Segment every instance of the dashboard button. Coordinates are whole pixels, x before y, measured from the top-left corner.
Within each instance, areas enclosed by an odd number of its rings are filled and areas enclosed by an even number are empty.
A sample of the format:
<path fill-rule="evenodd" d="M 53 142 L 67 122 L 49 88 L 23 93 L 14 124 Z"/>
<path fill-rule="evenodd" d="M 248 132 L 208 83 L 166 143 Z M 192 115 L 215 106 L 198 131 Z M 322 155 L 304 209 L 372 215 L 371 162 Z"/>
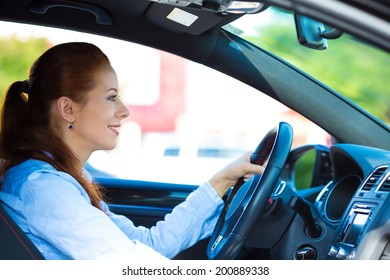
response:
<path fill-rule="evenodd" d="M 336 257 L 337 253 L 338 253 L 339 249 L 338 247 L 332 245 L 328 253 L 328 255 L 332 257 Z"/>
<path fill-rule="evenodd" d="M 342 260 L 346 259 L 349 254 L 348 251 L 347 251 L 342 247 L 340 247 L 336 255 L 337 260 L 338 259 L 342 259 Z"/>

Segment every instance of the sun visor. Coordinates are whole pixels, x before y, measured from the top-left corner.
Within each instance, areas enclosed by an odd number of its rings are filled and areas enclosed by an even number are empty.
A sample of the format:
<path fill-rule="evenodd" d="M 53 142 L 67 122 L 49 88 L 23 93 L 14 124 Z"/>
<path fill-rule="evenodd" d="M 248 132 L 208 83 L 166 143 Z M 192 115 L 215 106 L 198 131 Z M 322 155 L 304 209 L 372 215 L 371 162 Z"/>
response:
<path fill-rule="evenodd" d="M 167 29 L 174 32 L 181 33 L 186 33 L 194 35 L 198 35 L 208 30 L 213 27 L 219 23 L 224 19 L 225 15 L 218 14 L 205 10 L 193 8 L 185 7 L 177 7 L 170 5 L 166 5 L 155 3 L 151 5 L 146 14 L 146 19 L 150 22 L 159 26 Z"/>

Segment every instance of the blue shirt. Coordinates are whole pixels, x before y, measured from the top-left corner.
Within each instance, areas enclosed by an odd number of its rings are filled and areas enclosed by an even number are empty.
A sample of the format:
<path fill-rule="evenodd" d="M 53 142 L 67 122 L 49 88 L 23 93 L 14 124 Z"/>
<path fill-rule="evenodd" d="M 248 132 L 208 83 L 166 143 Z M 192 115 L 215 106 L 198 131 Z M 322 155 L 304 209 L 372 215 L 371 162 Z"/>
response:
<path fill-rule="evenodd" d="M 36 160 L 28 160 L 9 169 L 5 175 L 0 197 L 7 211 L 37 247 L 46 259 L 97 259 L 120 258 L 171 258 L 181 251 L 193 245 L 198 241 L 211 235 L 223 206 L 223 202 L 212 187 L 207 183 L 201 186 L 191 194 L 185 201 L 174 208 L 172 212 L 150 229 L 140 226 L 136 227 L 127 217 L 112 213 L 106 204 L 102 202 L 104 212 L 92 206 L 89 197 L 83 188 L 73 177 L 66 173 L 58 171 L 48 163 Z"/>

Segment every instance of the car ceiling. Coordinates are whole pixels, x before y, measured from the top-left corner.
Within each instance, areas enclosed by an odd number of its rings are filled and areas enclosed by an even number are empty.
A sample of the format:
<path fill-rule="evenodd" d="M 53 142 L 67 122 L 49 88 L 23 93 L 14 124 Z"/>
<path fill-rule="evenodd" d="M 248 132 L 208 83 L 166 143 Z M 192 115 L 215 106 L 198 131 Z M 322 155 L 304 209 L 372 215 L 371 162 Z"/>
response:
<path fill-rule="evenodd" d="M 218 37 L 219 27 L 237 18 L 237 15 L 218 16 L 202 11 L 197 11 L 200 17 L 204 18 L 205 22 L 200 26 L 196 26 L 187 30 L 178 30 L 172 33 L 167 18 L 160 16 L 172 10 L 172 6 L 163 5 L 144 0 L 129 0 L 125 1 L 121 0 L 104 0 L 84 1 L 82 2 L 98 8 L 105 7 L 100 9 L 106 12 L 112 21 L 112 24 L 101 24 L 97 23 L 95 15 L 84 10 L 59 6 L 77 1 L 61 1 L 55 0 L 41 1 L 21 0 L 15 1 L 11 0 L 9 1 L 1 1 L 0 6 L 0 19 L 14 21 L 22 23 L 33 23 L 45 26 L 57 27 L 89 32 L 95 34 L 107 36 L 142 44 L 147 46 L 156 47 L 162 50 L 174 53 L 195 61 L 200 62 L 207 60 L 214 47 L 210 42 L 216 41 Z M 58 6 L 48 9 L 43 15 L 32 11 L 41 5 L 51 5 L 50 2 Z M 193 36 L 193 32 L 206 31 L 200 36 Z M 64 14 L 64 9 L 69 10 Z M 149 35 L 154 33 L 154 37 Z M 191 11 L 194 9 L 186 8 Z M 200 39 L 204 36 L 204 40 Z"/>
<path fill-rule="evenodd" d="M 0 19 L 39 24 L 47 26 L 60 27 L 109 36 L 150 46 L 181 55 L 199 62 L 207 60 L 207 56 L 212 52 L 213 46 L 211 38 L 217 39 L 220 27 L 238 18 L 240 15 L 229 14 L 225 15 L 218 15 L 207 10 L 200 9 L 195 5 L 181 8 L 199 16 L 199 20 L 189 27 L 173 23 L 165 17 L 173 10 L 173 6 L 160 4 L 146 0 L 87 0 L 83 1 L 67 0 L 2 0 L 0 4 Z M 390 13 L 389 1 L 370 1 L 354 0 L 350 1 L 284 0 L 264 0 L 268 4 L 274 4 L 284 8 L 297 11 L 302 14 L 310 13 L 312 17 L 320 19 L 326 23 L 330 23 L 350 33 L 360 37 L 390 51 L 390 27 L 389 23 Z M 96 9 L 98 14 L 105 13 L 111 24 L 98 24 L 95 15 L 85 10 Z M 374 12 L 375 18 L 360 12 L 362 8 Z M 378 29 L 377 26 L 385 22 L 389 28 Z M 65 6 L 77 7 L 84 5 L 81 9 L 70 8 Z M 45 12 L 38 13 L 40 9 Z M 344 2 L 349 2 L 346 6 Z M 65 14 L 64 9 L 68 10 Z M 362 17 L 368 17 L 361 20 Z"/>

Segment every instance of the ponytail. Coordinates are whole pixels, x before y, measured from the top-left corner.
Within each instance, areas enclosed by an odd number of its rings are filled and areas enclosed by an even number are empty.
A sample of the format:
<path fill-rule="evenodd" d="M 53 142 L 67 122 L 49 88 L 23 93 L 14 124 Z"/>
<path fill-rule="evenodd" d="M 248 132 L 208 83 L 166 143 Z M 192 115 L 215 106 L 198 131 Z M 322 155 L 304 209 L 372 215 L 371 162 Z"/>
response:
<path fill-rule="evenodd" d="M 27 104 L 28 100 L 28 96 L 26 92 L 26 88 L 28 83 L 27 81 L 18 81 L 11 84 L 4 96 L 4 99 L 1 110 L 1 120 L 0 125 L 1 129 L 0 140 L 0 159 L 6 160 L 13 157 L 14 152 L 12 149 L 15 145 L 19 145 L 18 141 L 19 137 L 19 133 L 25 129 L 22 129 L 29 125 L 28 106 Z"/>

